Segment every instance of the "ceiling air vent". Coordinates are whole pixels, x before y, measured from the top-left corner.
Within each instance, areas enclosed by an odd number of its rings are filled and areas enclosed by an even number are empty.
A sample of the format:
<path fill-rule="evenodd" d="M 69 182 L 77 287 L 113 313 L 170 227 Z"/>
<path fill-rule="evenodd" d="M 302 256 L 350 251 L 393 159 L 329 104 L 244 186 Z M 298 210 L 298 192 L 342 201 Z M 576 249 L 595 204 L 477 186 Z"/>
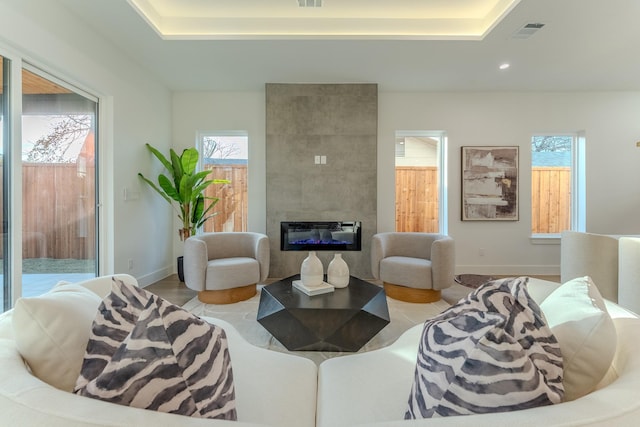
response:
<path fill-rule="evenodd" d="M 526 39 L 532 36 L 542 28 L 546 25 L 543 23 L 527 23 L 519 29 L 513 34 L 513 38 L 520 39 Z"/>
<path fill-rule="evenodd" d="M 298 0 L 299 7 L 322 7 L 322 0 Z"/>

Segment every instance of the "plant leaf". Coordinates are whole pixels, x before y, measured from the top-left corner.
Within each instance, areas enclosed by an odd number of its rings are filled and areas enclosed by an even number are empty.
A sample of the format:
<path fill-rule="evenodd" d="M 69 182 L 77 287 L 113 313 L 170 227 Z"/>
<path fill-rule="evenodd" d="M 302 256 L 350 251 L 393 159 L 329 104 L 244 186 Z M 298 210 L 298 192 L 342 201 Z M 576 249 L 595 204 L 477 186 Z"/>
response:
<path fill-rule="evenodd" d="M 172 172 L 172 168 L 171 164 L 162 153 L 161 153 L 155 148 L 150 145 L 150 144 L 147 143 L 145 144 L 151 153 L 162 163 L 165 168 Z"/>
<path fill-rule="evenodd" d="M 170 148 L 170 154 L 172 167 L 171 170 L 175 188 L 178 189 L 180 188 L 180 183 L 182 179 L 184 172 L 182 168 L 182 164 L 180 158 L 174 150 Z"/>
<path fill-rule="evenodd" d="M 160 186 L 167 196 L 176 201 L 180 203 L 183 201 L 179 192 L 177 191 L 172 182 L 167 176 L 161 174 L 158 177 L 158 182 Z"/>
<path fill-rule="evenodd" d="M 159 188 L 153 182 L 146 178 L 143 174 L 139 173 L 138 172 L 138 176 L 141 178 L 159 194 L 171 205 L 172 201 L 170 197 L 163 191 Z"/>
<path fill-rule="evenodd" d="M 181 163 L 182 169 L 185 174 L 192 175 L 194 174 L 198 161 L 198 151 L 194 148 L 188 148 L 183 151 L 181 157 Z"/>

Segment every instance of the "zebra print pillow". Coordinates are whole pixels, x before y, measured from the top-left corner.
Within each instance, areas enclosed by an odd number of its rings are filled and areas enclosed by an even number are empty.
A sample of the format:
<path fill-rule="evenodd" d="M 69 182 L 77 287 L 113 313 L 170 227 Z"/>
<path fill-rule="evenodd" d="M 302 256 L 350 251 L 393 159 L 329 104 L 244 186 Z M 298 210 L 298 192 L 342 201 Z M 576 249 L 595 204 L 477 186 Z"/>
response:
<path fill-rule="evenodd" d="M 99 373 L 103 371 L 120 345 L 134 328 L 138 318 L 151 299 L 158 297 L 137 286 L 125 283 L 121 280 L 113 277 L 111 293 L 105 297 L 99 307 L 98 312 L 94 320 L 88 342 L 80 375 L 77 379 L 75 389 L 85 387 L 90 381 L 94 380 Z"/>
<path fill-rule="evenodd" d="M 120 283 L 111 295 L 104 300 L 104 309 L 96 320 L 91 340 L 91 354 L 87 349 L 87 357 L 74 392 L 80 395 L 134 407 L 205 418 L 237 420 L 232 370 L 226 337 L 222 328 L 208 323 L 180 308 L 141 289 Z M 110 329 L 120 334 L 131 327 L 120 344 L 115 344 L 112 339 L 101 334 Z M 116 308 L 110 316 L 105 308 L 114 303 Z M 144 307 L 139 306 L 145 298 L 149 299 Z M 128 304 L 121 298 L 126 295 Z"/>
<path fill-rule="evenodd" d="M 563 366 L 559 344 L 546 324 L 539 307 L 529 296 L 526 287 L 528 278 L 499 280 L 487 283 L 438 316 L 426 322 L 420 343 L 414 379 L 405 419 L 425 418 L 511 411 L 558 403 L 563 399 Z"/>

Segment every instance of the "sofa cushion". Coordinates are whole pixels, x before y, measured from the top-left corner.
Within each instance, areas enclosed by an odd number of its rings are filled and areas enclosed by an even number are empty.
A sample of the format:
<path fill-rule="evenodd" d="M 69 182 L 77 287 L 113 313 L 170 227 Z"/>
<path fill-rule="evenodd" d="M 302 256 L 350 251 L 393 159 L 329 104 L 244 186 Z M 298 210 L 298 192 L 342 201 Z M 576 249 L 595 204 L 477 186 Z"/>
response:
<path fill-rule="evenodd" d="M 95 293 L 79 285 L 61 283 L 45 294 L 35 297 L 19 298 L 16 303 L 12 319 L 17 348 L 35 376 L 58 389 L 72 391 L 82 365 L 84 353 L 91 329 L 92 322 L 101 300 Z"/>
<path fill-rule="evenodd" d="M 581 277 L 566 282 L 550 294 L 540 305 L 549 325 L 559 342 L 563 357 L 564 375 L 565 401 L 573 400 L 593 391 L 608 371 L 614 356 L 617 344 L 616 328 L 608 313 L 603 299 L 590 277 Z"/>
<path fill-rule="evenodd" d="M 529 296 L 526 288 L 527 278 L 505 279 L 487 283 L 435 318 L 425 322 L 419 348 L 414 381 L 405 418 L 425 418 L 519 410 L 561 402 L 563 393 L 562 374 L 562 360 L 559 345 L 545 321 L 539 307 Z"/>
<path fill-rule="evenodd" d="M 139 288 L 115 280 L 114 289 L 101 306 L 87 351 L 87 356 L 75 390 L 77 394 L 124 405 L 147 409 L 205 418 L 236 419 L 235 396 L 233 377 L 225 332 L 222 328 L 203 321 L 185 310 Z M 104 336 L 106 331 L 114 333 L 113 337 Z M 122 342 L 115 344 L 113 340 L 121 338 Z"/>

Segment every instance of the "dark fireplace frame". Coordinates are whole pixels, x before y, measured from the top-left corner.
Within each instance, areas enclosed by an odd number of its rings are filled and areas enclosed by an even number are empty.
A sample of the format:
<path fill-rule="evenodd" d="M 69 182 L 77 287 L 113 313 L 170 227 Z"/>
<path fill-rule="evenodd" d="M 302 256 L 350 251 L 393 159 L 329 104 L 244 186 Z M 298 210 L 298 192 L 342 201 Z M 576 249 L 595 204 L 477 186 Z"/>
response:
<path fill-rule="evenodd" d="M 280 229 L 280 249 L 283 251 L 306 251 L 310 250 L 319 251 L 362 251 L 362 225 L 360 221 L 282 221 Z"/>

